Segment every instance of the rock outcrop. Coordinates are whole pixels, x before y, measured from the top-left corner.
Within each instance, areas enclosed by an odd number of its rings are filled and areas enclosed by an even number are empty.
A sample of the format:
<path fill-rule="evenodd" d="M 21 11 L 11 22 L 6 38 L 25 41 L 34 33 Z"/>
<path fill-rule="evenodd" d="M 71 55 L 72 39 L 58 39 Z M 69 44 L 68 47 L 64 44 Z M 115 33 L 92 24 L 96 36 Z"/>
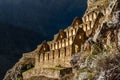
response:
<path fill-rule="evenodd" d="M 22 75 L 23 72 L 29 70 L 27 69 L 32 69 L 30 68 L 34 67 L 35 63 L 34 54 L 32 53 L 27 54 L 29 53 L 25 54 L 24 55 L 19 61 L 19 62 L 16 63 L 13 67 L 13 68 L 7 71 L 6 75 L 3 80 L 21 80 L 23 76 Z"/>
<path fill-rule="evenodd" d="M 75 75 L 74 80 L 119 80 L 120 78 L 120 65 L 119 67 L 120 61 L 119 63 L 120 57 L 120 10 L 118 6 L 120 5 L 120 1 L 116 1 L 116 4 L 118 5 L 114 5 L 114 7 L 112 11 L 110 15 L 105 15 L 108 16 L 112 16 L 108 21 L 107 16 L 101 25 L 102 26 L 101 29 L 98 30 L 94 36 L 97 34 L 97 38 L 95 38 L 96 40 L 94 41 L 93 37 L 87 40 L 86 43 L 90 45 L 90 52 L 83 51 L 83 50 L 76 55 L 72 57 L 71 64 L 73 65 L 74 73 Z"/>

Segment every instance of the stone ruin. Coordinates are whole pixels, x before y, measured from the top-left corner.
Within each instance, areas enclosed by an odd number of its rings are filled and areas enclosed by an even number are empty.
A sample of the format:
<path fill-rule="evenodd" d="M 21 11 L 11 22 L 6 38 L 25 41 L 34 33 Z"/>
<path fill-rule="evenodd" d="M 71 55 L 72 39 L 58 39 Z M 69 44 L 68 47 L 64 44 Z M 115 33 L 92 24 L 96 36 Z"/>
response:
<path fill-rule="evenodd" d="M 35 64 L 34 68 L 30 70 L 23 73 L 23 79 L 27 79 L 33 76 L 44 76 L 52 78 L 60 78 L 65 76 L 65 74 L 71 74 L 72 72 L 72 66 L 70 63 L 72 56 L 73 56 L 82 50 L 82 49 L 85 50 L 90 48 L 88 47 L 84 48 L 84 49 L 82 47 L 89 44 L 86 43 L 86 40 L 90 39 L 91 36 L 93 40 L 93 41 L 97 41 L 97 38 L 99 34 L 95 35 L 97 33 L 101 30 L 104 28 L 102 27 L 106 25 L 102 23 L 104 22 L 106 17 L 108 17 L 108 14 L 112 14 L 112 12 L 114 9 L 115 7 L 113 6 L 117 4 L 114 3 L 111 8 L 107 4 L 107 8 L 103 6 L 97 7 L 91 8 L 93 9 L 88 9 L 82 18 L 77 17 L 74 19 L 72 24 L 65 29 L 64 30 L 60 30 L 59 33 L 54 35 L 54 39 L 51 41 L 43 41 L 43 43 L 36 48 L 34 55 L 35 53 Z M 117 12 L 115 16 L 113 17 L 113 21 L 115 24 L 118 23 L 120 24 L 120 18 L 117 17 L 120 17 L 120 12 Z M 111 40 L 111 37 L 109 37 L 113 34 L 110 32 L 108 33 L 106 33 L 107 38 L 106 43 L 107 41 L 107 45 L 109 45 Z M 117 33 L 118 39 L 118 47 L 120 47 L 120 28 Z M 25 54 L 22 56 L 26 56 L 29 54 Z M 107 23 L 106 26 L 108 26 Z M 61 75 L 62 73 L 62 77 Z"/>

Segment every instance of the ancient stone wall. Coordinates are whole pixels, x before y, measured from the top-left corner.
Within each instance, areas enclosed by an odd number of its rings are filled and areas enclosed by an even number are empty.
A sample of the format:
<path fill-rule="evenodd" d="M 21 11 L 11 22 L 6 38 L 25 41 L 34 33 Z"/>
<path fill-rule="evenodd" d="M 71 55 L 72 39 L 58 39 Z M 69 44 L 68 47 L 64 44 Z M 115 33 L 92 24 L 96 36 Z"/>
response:
<path fill-rule="evenodd" d="M 23 73 L 23 79 L 25 80 L 30 78 L 31 77 L 40 76 L 44 76 L 49 78 L 60 79 L 64 77 L 68 74 L 71 74 L 72 72 L 72 68 L 64 68 L 66 69 L 62 68 L 41 68 L 37 69 L 32 69 L 28 71 Z M 48 76 L 45 76 L 46 75 Z"/>
<path fill-rule="evenodd" d="M 86 15 L 82 18 L 84 23 L 80 24 L 81 25 L 76 24 L 78 27 L 72 27 L 72 26 L 69 28 L 64 32 L 64 30 L 62 30 L 55 36 L 56 41 L 54 41 L 50 44 L 49 45 L 50 50 L 46 52 L 45 51 L 44 53 L 44 49 L 46 50 L 46 48 L 41 49 L 42 50 L 43 50 L 42 52 L 40 51 L 39 55 L 36 56 L 36 66 L 38 67 L 42 66 L 40 67 L 47 67 L 48 65 L 52 67 L 53 66 L 61 65 L 65 66 L 67 64 L 68 66 L 70 59 L 68 58 L 70 58 L 73 52 L 74 52 L 76 51 L 72 48 L 75 48 L 75 45 L 74 47 L 72 46 L 74 38 L 76 37 L 74 36 L 78 36 L 76 34 L 79 27 L 81 28 L 85 31 L 87 36 L 89 36 L 91 34 L 92 30 L 93 26 L 94 28 L 94 23 L 97 17 L 98 17 L 97 14 L 98 16 L 98 11 L 91 13 Z M 47 46 L 47 48 L 48 48 L 47 44 L 46 46 L 42 45 L 45 47 Z M 75 25 L 73 22 L 74 26 L 75 26 Z M 65 36 L 66 34 L 66 38 Z M 79 45 L 81 45 L 80 43 Z M 68 60 L 68 64 L 67 62 Z M 103 11 L 104 13 L 104 10 Z M 73 50 L 75 51 L 72 51 Z"/>
<path fill-rule="evenodd" d="M 85 24 L 87 21 L 93 21 L 97 18 L 98 12 L 99 11 L 94 11 L 90 13 L 86 13 L 86 15 L 84 15 L 82 19 Z"/>
<path fill-rule="evenodd" d="M 82 21 L 77 21 L 81 19 L 74 20 L 74 21 L 71 26 L 70 25 L 67 29 L 63 30 L 60 30 L 60 32 L 54 36 L 54 40 L 50 42 L 44 42 L 42 43 L 40 48 L 35 58 L 35 69 L 44 68 L 51 68 L 56 66 L 71 67 L 70 63 L 71 57 L 73 54 L 78 52 L 79 50 L 80 52 L 81 47 L 84 43 L 86 39 L 85 36 L 87 36 L 87 37 L 93 33 L 93 29 L 95 31 L 100 23 L 101 21 L 100 22 L 101 17 L 102 17 L 107 13 L 106 8 L 105 10 L 104 8 L 99 11 L 98 10 L 91 12 L 87 13 L 83 16 Z M 102 15 L 100 15 L 100 12 L 104 14 Z M 80 27 L 80 31 L 78 31 L 79 29 Z M 96 21 L 97 19 L 97 23 Z M 42 72 L 41 74 L 43 74 Z"/>
<path fill-rule="evenodd" d="M 107 10 L 106 7 L 97 5 L 98 6 L 94 6 L 87 10 L 90 10 L 85 12 L 87 13 L 81 18 L 83 19 L 77 18 L 75 18 L 71 26 L 64 30 L 60 30 L 59 33 L 54 36 L 54 40 L 52 41 L 48 44 L 48 42 L 44 42 L 41 46 L 38 53 L 35 58 L 35 69 L 29 72 L 26 72 L 23 74 L 25 79 L 26 78 L 29 77 L 29 75 L 33 76 L 34 75 L 38 76 L 43 75 L 47 75 L 47 77 L 51 77 L 58 78 L 60 75 L 60 70 L 56 70 L 58 71 L 51 69 L 42 69 L 45 68 L 52 68 L 57 66 L 66 67 L 71 67 L 70 62 L 72 54 L 73 55 L 81 50 L 81 46 L 84 45 L 85 41 L 87 37 L 92 36 L 97 32 L 97 29 L 101 27 L 101 24 L 106 16 L 107 15 L 112 12 L 112 10 L 114 7 L 115 3 L 113 3 L 112 8 L 111 10 L 108 6 Z M 120 46 L 120 41 L 118 38 L 118 46 Z M 97 0 L 89 0 L 90 2 L 93 1 L 99 1 Z M 119 38 L 120 32 L 120 30 L 117 37 Z M 25 77 L 26 75 L 27 77 Z M 110 45 L 110 42 L 109 43 Z M 35 73 L 37 74 L 34 74 Z"/>

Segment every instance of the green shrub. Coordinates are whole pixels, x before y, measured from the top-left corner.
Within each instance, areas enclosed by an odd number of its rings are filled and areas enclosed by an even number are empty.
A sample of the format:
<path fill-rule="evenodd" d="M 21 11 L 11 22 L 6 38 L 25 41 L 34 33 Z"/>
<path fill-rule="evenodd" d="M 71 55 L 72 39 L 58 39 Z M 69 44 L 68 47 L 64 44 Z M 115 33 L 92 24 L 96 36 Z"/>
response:
<path fill-rule="evenodd" d="M 17 80 L 23 80 L 23 78 L 19 77 L 21 78 L 17 78 Z"/>

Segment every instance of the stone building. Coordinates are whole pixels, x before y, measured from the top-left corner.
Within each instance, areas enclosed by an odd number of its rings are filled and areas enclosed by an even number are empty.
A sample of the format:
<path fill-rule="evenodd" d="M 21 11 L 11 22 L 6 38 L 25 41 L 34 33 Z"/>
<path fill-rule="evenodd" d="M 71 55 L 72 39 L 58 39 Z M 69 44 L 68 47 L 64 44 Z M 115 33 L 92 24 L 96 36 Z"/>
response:
<path fill-rule="evenodd" d="M 55 78 L 54 72 L 55 74 L 56 72 L 56 76 L 58 79 L 60 74 L 59 71 L 61 70 L 57 70 L 58 72 L 57 74 L 55 69 L 54 71 L 53 69 L 53 76 L 52 73 L 50 75 L 49 70 L 50 70 L 56 67 L 61 67 L 65 69 L 67 69 L 71 67 L 70 62 L 72 56 L 81 50 L 81 46 L 84 45 L 85 42 L 88 37 L 94 35 L 99 27 L 101 26 L 101 24 L 105 17 L 108 12 L 109 14 L 108 8 L 99 6 L 95 6 L 91 8 L 93 9 L 88 9 L 83 17 L 81 18 L 76 17 L 73 21 L 73 23 L 65 29 L 64 30 L 60 30 L 59 33 L 54 35 L 54 39 L 51 41 L 43 41 L 43 43 L 39 46 L 38 47 L 36 51 L 35 61 L 35 65 L 34 69 L 29 72 L 24 72 L 23 74 L 23 78 L 25 79 L 30 77 L 31 76 L 47 76 L 47 78 L 49 73 L 49 75 L 49 77 Z M 46 71 L 47 68 L 47 73 Z"/>
<path fill-rule="evenodd" d="M 80 22 L 77 17 L 72 25 L 74 26 L 70 26 L 68 29 L 62 30 L 60 30 L 58 34 L 56 34 L 53 41 L 49 42 L 44 41 L 43 43 L 42 43 L 37 55 L 36 56 L 36 63 L 35 67 L 37 68 L 42 67 L 48 67 L 48 63 L 49 65 L 49 67 L 53 67 L 59 65 L 63 66 L 64 67 L 69 67 L 71 66 L 69 62 L 71 58 L 71 56 L 75 53 L 79 52 L 80 50 L 81 45 L 84 43 L 86 37 L 85 33 L 82 28 L 76 27 L 76 25 L 77 27 L 79 23 L 80 25 Z"/>

